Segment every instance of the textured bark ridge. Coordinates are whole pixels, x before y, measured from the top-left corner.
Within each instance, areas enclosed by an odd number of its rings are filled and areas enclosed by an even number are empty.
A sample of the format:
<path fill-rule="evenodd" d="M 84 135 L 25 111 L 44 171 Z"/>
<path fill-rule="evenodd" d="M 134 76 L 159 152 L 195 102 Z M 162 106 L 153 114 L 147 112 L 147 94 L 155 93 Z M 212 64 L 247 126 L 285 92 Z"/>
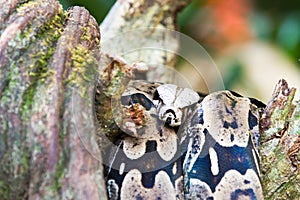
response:
<path fill-rule="evenodd" d="M 277 84 L 273 93 L 272 97 L 263 113 L 261 120 L 261 158 L 260 162 L 261 166 L 262 179 L 264 190 L 264 195 L 265 199 L 295 199 L 299 198 L 300 192 L 300 122 L 299 101 L 295 103 L 293 101 L 296 89 L 292 87 L 289 87 L 286 81 L 282 79 Z"/>
<path fill-rule="evenodd" d="M 99 150 L 95 140 L 95 126 L 93 110 L 94 94 L 94 86 L 100 52 L 100 35 L 97 23 L 84 8 L 74 7 L 65 12 L 57 1 L 53 0 L 45 1 L 1 1 L 0 18 L 1 35 L 0 40 L 0 191 L 1 199 L 98 199 L 105 198 L 106 193 L 102 176 L 102 166 L 99 160 L 90 155 L 99 155 Z"/>
<path fill-rule="evenodd" d="M 117 1 L 100 26 L 103 36 L 102 51 L 109 54 L 111 56 L 121 56 L 130 64 L 138 62 L 144 62 L 148 64 L 174 66 L 179 46 L 177 35 L 171 32 L 177 30 L 177 25 L 176 21 L 178 12 L 182 10 L 191 0 L 155 0 L 151 1 L 139 0 L 126 0 L 124 1 Z"/>

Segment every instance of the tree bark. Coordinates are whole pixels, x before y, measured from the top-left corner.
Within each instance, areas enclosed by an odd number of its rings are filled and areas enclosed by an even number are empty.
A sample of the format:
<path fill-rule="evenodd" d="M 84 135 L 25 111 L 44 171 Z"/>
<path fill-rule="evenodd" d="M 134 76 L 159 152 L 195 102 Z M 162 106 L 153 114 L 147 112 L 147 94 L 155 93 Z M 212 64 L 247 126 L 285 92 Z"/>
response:
<path fill-rule="evenodd" d="M 99 149 L 95 137 L 95 123 L 93 106 L 94 98 L 94 86 L 100 54 L 100 35 L 97 23 L 84 8 L 74 7 L 65 12 L 57 1 L 53 0 L 45 1 L 13 1 L 7 2 L 2 0 L 1 17 L 0 59 L 0 150 L 1 163 L 0 176 L 0 195 L 2 199 L 105 199 L 106 192 L 102 175 L 101 155 L 96 159 L 92 155 L 100 155 Z"/>
<path fill-rule="evenodd" d="M 276 86 L 271 99 L 265 109 L 261 119 L 261 157 L 260 161 L 261 167 L 261 172 L 265 199 L 297 199 L 300 194 L 300 124 L 300 106 L 299 102 L 293 102 L 296 89 L 292 87 L 289 87 L 285 80 L 280 80 Z"/>

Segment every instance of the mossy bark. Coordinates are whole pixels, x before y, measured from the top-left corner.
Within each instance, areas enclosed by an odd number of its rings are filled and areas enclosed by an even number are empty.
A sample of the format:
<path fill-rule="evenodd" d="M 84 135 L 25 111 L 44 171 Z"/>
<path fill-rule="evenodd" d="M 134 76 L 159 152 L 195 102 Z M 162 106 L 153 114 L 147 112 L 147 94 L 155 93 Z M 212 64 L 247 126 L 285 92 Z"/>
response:
<path fill-rule="evenodd" d="M 261 120 L 261 158 L 260 162 L 261 166 L 261 174 L 265 199 L 298 199 L 300 195 L 300 121 L 299 102 L 294 103 L 293 101 L 296 90 L 295 88 L 290 88 L 285 80 L 280 80 L 276 86 L 271 99 L 263 113 Z"/>
<path fill-rule="evenodd" d="M 100 155 L 99 149 L 95 137 L 96 130 L 93 106 L 94 100 L 94 89 L 100 52 L 100 35 L 97 23 L 84 8 L 74 7 L 64 12 L 58 1 L 52 0 L 43 1 L 2 1 L 0 12 L 1 19 L 0 24 L 1 29 L 0 46 L 0 182 L 0 193 L 1 199 L 105 199 L 106 192 L 102 175 L 101 155 L 96 159 L 92 155 Z"/>

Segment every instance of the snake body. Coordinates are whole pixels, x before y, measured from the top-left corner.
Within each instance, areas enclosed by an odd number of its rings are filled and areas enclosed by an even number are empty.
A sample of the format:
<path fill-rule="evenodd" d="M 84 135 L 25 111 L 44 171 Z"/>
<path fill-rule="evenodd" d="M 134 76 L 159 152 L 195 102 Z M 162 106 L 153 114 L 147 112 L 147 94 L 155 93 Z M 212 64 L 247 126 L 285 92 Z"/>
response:
<path fill-rule="evenodd" d="M 188 88 L 180 88 L 174 85 L 139 81 L 132 81 L 123 94 L 121 99 L 122 105 L 123 120 L 120 124 L 124 133 L 114 145 L 117 149 L 111 147 L 107 150 L 110 161 L 110 165 L 105 165 L 105 172 L 108 195 L 110 199 L 251 199 L 263 199 L 261 182 L 259 176 L 259 130 L 258 126 L 259 116 L 259 110 L 262 106 L 251 99 L 243 97 L 233 92 L 227 91 L 216 92 L 203 97 Z"/>

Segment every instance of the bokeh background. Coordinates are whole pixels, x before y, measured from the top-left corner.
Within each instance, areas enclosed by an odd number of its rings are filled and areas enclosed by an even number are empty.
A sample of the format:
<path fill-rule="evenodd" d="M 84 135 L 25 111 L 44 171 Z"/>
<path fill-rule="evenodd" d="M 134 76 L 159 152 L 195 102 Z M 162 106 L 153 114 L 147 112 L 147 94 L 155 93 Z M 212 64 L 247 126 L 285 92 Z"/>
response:
<path fill-rule="evenodd" d="M 290 85 L 300 89 L 300 4 L 298 0 L 291 0 L 287 1 L 277 0 L 266 0 L 262 1 L 256 0 L 193 0 L 189 6 L 179 14 L 178 24 L 180 31 L 196 40 L 203 46 L 213 59 L 222 75 L 223 81 L 226 89 L 234 90 L 244 95 L 258 98 L 265 102 L 270 98 L 275 85 L 280 78 L 285 78 Z M 84 6 L 97 19 L 99 25 L 115 2 L 114 0 L 60 0 L 65 9 L 75 5 Z M 202 86 L 188 69 L 183 62 L 179 61 L 178 66 L 179 71 L 193 81 L 193 87 L 200 91 L 205 92 Z M 300 95 L 298 93 L 296 98 L 300 99 Z M 212 79 L 215 77 L 207 77 Z"/>

